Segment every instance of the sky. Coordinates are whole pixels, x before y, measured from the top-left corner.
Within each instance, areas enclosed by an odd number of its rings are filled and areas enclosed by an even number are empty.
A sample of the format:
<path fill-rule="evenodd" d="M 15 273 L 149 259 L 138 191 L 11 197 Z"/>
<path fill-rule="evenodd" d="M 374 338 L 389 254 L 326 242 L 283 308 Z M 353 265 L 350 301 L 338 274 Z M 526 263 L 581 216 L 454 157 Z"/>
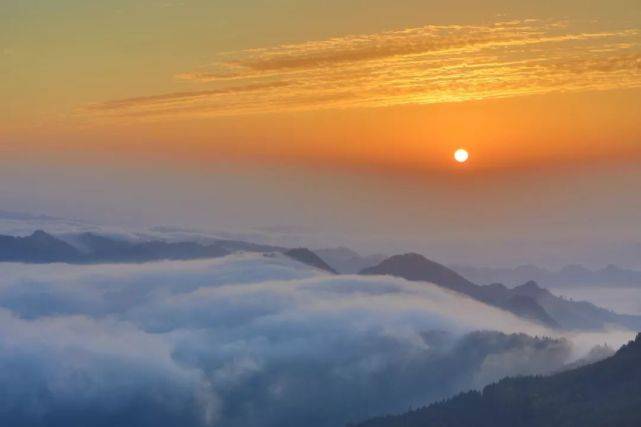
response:
<path fill-rule="evenodd" d="M 364 252 L 418 250 L 446 262 L 503 265 L 529 262 L 552 265 L 568 262 L 641 264 L 639 219 L 641 205 L 641 5 L 637 0 L 528 2 L 500 1 L 285 1 L 111 1 L 107 2 L 4 0 L 0 17 L 0 204 L 3 210 L 29 211 L 116 224 L 164 224 L 213 228 L 292 227 L 325 235 L 327 241 L 350 245 Z M 461 146 L 470 151 L 470 160 L 461 166 L 452 160 L 453 151 Z"/>

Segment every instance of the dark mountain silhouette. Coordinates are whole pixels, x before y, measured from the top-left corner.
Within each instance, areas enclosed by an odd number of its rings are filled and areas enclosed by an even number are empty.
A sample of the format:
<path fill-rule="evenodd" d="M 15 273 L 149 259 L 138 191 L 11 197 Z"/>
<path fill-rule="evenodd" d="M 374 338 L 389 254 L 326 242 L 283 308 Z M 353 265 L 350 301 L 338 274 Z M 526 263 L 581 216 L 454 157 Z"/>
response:
<path fill-rule="evenodd" d="M 378 265 L 361 270 L 360 274 L 371 275 L 389 275 L 403 278 L 413 281 L 427 281 L 452 290 L 470 295 L 476 294 L 479 290 L 479 287 L 452 270 L 440 264 L 430 260 L 419 254 L 415 253 L 408 253 L 403 255 L 396 255 L 384 260 Z"/>
<path fill-rule="evenodd" d="M 486 387 L 480 392 L 474 391 L 461 394 L 451 399 L 400 415 L 380 417 L 352 426 L 365 427 L 545 427 L 553 426 L 568 427 L 602 427 L 606 426 L 629 427 L 641 425 L 641 333 L 635 340 L 622 347 L 614 356 L 596 363 L 546 377 L 526 377 L 508 378 Z"/>
<path fill-rule="evenodd" d="M 227 255 L 231 252 L 216 244 L 204 245 L 192 242 L 166 242 L 162 241 L 132 242 L 114 239 L 90 233 L 82 233 L 78 238 L 82 248 L 89 252 L 84 255 L 87 262 L 141 262 L 157 260 L 183 260 L 218 257 Z"/>
<path fill-rule="evenodd" d="M 35 263 L 48 263 L 55 262 L 78 263 L 123 262 L 142 262 L 160 260 L 180 260 L 219 257 L 231 252 L 216 244 L 206 245 L 189 242 L 166 242 L 162 241 L 132 242 L 105 237 L 90 233 L 84 233 L 76 237 L 78 244 L 75 246 L 45 232 L 40 230 L 27 237 L 0 236 L 0 261 L 5 261 Z"/>
<path fill-rule="evenodd" d="M 296 249 L 285 250 L 284 254 L 289 257 L 300 262 L 314 267 L 334 274 L 338 273 L 331 267 L 322 259 L 316 254 L 310 250 L 306 248 L 294 248 Z"/>
<path fill-rule="evenodd" d="M 201 242 L 130 241 L 89 233 L 83 233 L 71 237 L 66 241 L 42 231 L 37 231 L 27 237 L 0 236 L 0 261 L 39 263 L 61 262 L 70 263 L 143 262 L 163 260 L 183 260 L 221 257 L 237 251 L 260 252 L 280 252 L 300 262 L 335 274 L 336 270 L 314 252 L 306 248 L 290 249 L 231 240 L 209 240 Z M 558 297 L 533 282 L 511 289 L 499 284 L 479 286 L 450 269 L 417 254 L 396 255 L 373 267 L 364 269 L 360 274 L 386 274 L 411 280 L 432 282 L 438 285 L 467 295 L 475 299 L 511 312 L 519 316 L 537 321 L 551 327 L 559 326 L 565 329 L 601 329 L 610 324 L 617 324 L 632 329 L 641 329 L 641 316 L 621 315 L 586 302 L 577 302 Z"/>
<path fill-rule="evenodd" d="M 391 257 L 375 267 L 364 269 L 361 274 L 385 274 L 404 278 L 408 280 L 431 282 L 445 288 L 460 292 L 480 301 L 504 309 L 522 317 L 536 320 L 549 326 L 555 326 L 569 330 L 599 330 L 613 324 L 619 325 L 634 330 L 641 330 L 641 316 L 633 315 L 622 315 L 587 302 L 569 300 L 555 295 L 531 281 L 511 289 L 499 283 L 482 286 L 475 284 L 449 268 L 429 260 L 418 254 L 408 254 Z"/>
<path fill-rule="evenodd" d="M 79 251 L 71 245 L 42 231 L 36 231 L 32 235 L 24 237 L 4 236 L 0 236 L 0 261 L 25 262 L 47 263 L 48 262 L 79 262 L 81 258 Z"/>
<path fill-rule="evenodd" d="M 548 290 L 541 287 L 534 281 L 530 281 L 511 290 L 512 294 L 525 296 L 534 300 L 558 323 L 565 329 L 602 329 L 611 324 L 617 324 L 633 330 L 641 330 L 641 316 L 633 315 L 622 315 L 600 307 L 588 302 L 570 300 L 554 295 Z"/>
<path fill-rule="evenodd" d="M 634 287 L 641 286 L 641 271 L 632 270 L 611 264 L 603 268 L 592 270 L 580 265 L 568 265 L 556 271 L 546 269 L 531 265 L 524 265 L 513 268 L 500 268 L 457 266 L 452 266 L 451 268 L 476 283 L 483 284 L 488 284 L 497 282 L 506 284 L 511 287 L 529 280 L 533 280 L 547 288 L 559 288 L 571 286 L 623 286 Z"/>
<path fill-rule="evenodd" d="M 283 252 L 287 250 L 285 247 L 261 244 L 254 243 L 242 241 L 232 240 L 222 240 L 218 239 L 213 241 L 216 245 L 230 252 L 256 252 L 260 253 L 271 252 Z"/>
<path fill-rule="evenodd" d="M 0 236 L 0 262 L 50 263 L 54 262 L 75 263 L 107 263 L 111 262 L 136 263 L 164 260 L 185 260 L 221 257 L 240 251 L 264 253 L 269 252 L 281 252 L 293 259 L 311 266 L 336 274 L 335 270 L 313 252 L 306 248 L 290 249 L 230 240 L 210 241 L 206 243 L 188 242 L 169 242 L 158 240 L 134 242 L 91 233 L 82 233 L 69 238 L 72 244 L 40 230 L 27 237 Z"/>
<path fill-rule="evenodd" d="M 558 325 L 534 299 L 524 295 L 515 294 L 502 285 L 494 285 L 485 287 L 476 285 L 454 271 L 445 266 L 430 260 L 419 254 L 413 253 L 392 256 L 376 266 L 364 269 L 359 273 L 366 275 L 387 275 L 399 277 L 413 281 L 424 281 L 433 283 L 437 285 L 469 296 L 475 299 L 511 312 L 521 317 L 537 321 L 551 327 L 558 327 Z"/>

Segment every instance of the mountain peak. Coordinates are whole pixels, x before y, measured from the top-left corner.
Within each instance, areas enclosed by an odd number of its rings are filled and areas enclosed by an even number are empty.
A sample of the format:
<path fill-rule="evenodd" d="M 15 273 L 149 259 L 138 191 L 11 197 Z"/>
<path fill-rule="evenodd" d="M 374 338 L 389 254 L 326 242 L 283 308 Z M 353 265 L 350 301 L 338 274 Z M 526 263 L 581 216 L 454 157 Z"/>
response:
<path fill-rule="evenodd" d="M 543 296 L 550 294 L 548 290 L 539 286 L 537 282 L 533 281 L 529 281 L 512 289 L 516 294 L 529 296 L 536 299 Z"/>
<path fill-rule="evenodd" d="M 338 273 L 331 267 L 321 258 L 317 254 L 310 250 L 306 248 L 294 248 L 296 249 L 291 249 L 284 252 L 285 255 L 297 261 L 334 274 Z"/>
<path fill-rule="evenodd" d="M 539 291 L 543 290 L 543 288 L 539 286 L 537 282 L 532 280 L 531 280 L 517 287 L 518 288 L 523 290 L 534 291 Z"/>
<path fill-rule="evenodd" d="M 55 237 L 48 233 L 40 229 L 35 231 L 29 237 L 34 239 L 38 239 L 40 240 L 45 239 L 49 240 L 51 239 L 55 239 Z"/>
<path fill-rule="evenodd" d="M 376 266 L 363 270 L 362 274 L 377 274 L 375 273 L 368 273 L 367 270 L 394 268 L 402 267 L 403 268 L 436 269 L 442 272 L 448 271 L 447 272 L 457 276 L 464 280 L 460 275 L 452 270 L 417 253 L 410 252 L 410 253 L 401 254 L 392 256 L 384 260 Z M 405 277 L 409 280 L 425 280 L 425 279 Z M 407 274 L 411 274 L 408 270 Z"/>
<path fill-rule="evenodd" d="M 365 275 L 389 275 L 403 278 L 412 281 L 424 281 L 433 283 L 446 288 L 471 295 L 477 293 L 479 287 L 466 279 L 454 271 L 443 265 L 428 259 L 422 255 L 417 253 L 407 253 L 400 255 L 395 255 L 384 260 L 375 266 L 364 269 L 359 273 Z"/>
<path fill-rule="evenodd" d="M 433 262 L 428 259 L 424 256 L 418 253 L 411 252 L 403 254 L 395 255 L 389 258 L 389 260 L 403 261 L 420 262 Z"/>
<path fill-rule="evenodd" d="M 376 266 L 364 269 L 360 274 L 369 275 L 387 275 L 399 277 L 412 281 L 420 281 L 429 282 L 441 287 L 462 293 L 482 302 L 507 310 L 522 317 L 537 321 L 551 327 L 559 326 L 536 301 L 527 293 L 538 293 L 543 291 L 535 283 L 527 285 L 523 292 L 512 292 L 502 285 L 482 286 L 475 284 L 444 265 L 432 261 L 417 253 L 407 253 L 402 255 L 396 255 L 388 258 Z"/>
<path fill-rule="evenodd" d="M 628 354 L 633 354 L 641 356 L 641 333 L 636 335 L 635 339 L 630 341 L 624 345 L 617 351 L 617 355 Z"/>

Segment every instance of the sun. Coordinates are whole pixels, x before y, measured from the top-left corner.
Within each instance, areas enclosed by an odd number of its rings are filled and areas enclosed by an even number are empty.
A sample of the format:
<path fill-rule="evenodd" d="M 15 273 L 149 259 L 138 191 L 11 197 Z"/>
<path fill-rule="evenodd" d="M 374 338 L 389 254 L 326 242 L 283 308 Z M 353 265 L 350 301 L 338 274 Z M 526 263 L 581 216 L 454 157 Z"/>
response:
<path fill-rule="evenodd" d="M 469 152 L 464 149 L 460 148 L 456 150 L 454 154 L 454 158 L 457 162 L 462 163 L 466 162 L 467 161 L 469 157 Z"/>

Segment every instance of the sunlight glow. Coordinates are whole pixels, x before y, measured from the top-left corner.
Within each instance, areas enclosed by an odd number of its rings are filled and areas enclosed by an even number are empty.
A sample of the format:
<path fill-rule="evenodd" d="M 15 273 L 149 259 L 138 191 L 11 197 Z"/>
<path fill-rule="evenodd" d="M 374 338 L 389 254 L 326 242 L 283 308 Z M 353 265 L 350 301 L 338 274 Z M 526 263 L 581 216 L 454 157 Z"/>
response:
<path fill-rule="evenodd" d="M 461 149 L 456 150 L 454 154 L 454 158 L 457 162 L 462 163 L 466 162 L 467 161 L 469 157 L 469 153 L 464 149 L 460 148 Z"/>

